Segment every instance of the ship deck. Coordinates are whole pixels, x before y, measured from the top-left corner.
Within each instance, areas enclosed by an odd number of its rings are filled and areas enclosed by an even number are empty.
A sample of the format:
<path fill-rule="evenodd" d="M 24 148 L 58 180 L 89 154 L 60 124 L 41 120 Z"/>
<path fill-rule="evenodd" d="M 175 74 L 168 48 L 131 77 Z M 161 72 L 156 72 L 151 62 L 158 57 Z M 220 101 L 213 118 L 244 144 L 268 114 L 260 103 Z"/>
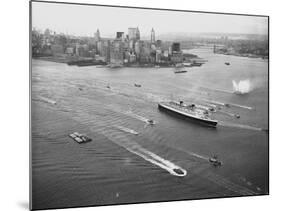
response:
<path fill-rule="evenodd" d="M 186 106 L 182 106 L 178 104 L 175 102 L 162 102 L 158 104 L 159 106 L 159 108 L 163 108 L 174 113 L 176 113 L 182 116 L 190 118 L 194 120 L 196 120 L 202 123 L 207 124 L 212 126 L 216 126 L 217 124 L 217 120 L 213 120 L 203 113 L 204 112 L 202 109 L 196 108 L 190 108 Z"/>

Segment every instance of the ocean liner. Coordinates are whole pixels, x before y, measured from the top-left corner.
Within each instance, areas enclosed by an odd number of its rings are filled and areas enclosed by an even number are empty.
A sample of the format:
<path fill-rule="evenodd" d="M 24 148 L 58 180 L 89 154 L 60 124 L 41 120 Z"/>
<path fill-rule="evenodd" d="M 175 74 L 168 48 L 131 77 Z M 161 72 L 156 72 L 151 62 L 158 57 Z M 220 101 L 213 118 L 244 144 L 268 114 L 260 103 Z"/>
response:
<path fill-rule="evenodd" d="M 178 102 L 172 101 L 168 101 L 170 102 L 162 102 L 158 103 L 158 108 L 162 110 L 166 111 L 170 113 L 176 114 L 176 115 L 185 119 L 191 120 L 198 123 L 213 127 L 217 127 L 216 126 L 218 122 L 217 120 L 214 120 L 209 117 L 209 112 L 206 110 L 202 109 L 194 104 L 184 104 L 183 101 Z"/>

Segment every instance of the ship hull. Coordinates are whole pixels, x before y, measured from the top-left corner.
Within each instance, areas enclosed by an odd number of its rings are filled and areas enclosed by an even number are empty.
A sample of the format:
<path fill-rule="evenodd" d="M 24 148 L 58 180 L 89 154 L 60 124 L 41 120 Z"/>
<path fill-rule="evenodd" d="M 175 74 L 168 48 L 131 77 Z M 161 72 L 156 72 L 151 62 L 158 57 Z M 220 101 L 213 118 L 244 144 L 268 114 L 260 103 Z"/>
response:
<path fill-rule="evenodd" d="M 178 117 L 182 119 L 187 120 L 191 122 L 198 123 L 202 125 L 212 127 L 216 127 L 217 125 L 217 121 L 209 119 L 204 119 L 190 115 L 189 114 L 178 111 L 175 109 L 171 108 L 168 106 L 164 105 L 160 103 L 158 105 L 159 110 L 164 111 L 166 111 L 165 112 Z"/>

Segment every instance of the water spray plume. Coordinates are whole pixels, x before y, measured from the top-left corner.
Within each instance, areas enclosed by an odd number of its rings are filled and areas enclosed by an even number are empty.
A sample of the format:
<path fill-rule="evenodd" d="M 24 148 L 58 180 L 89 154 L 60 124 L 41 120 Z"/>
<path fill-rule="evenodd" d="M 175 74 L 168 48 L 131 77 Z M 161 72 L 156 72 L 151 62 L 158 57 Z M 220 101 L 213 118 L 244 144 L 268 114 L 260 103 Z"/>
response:
<path fill-rule="evenodd" d="M 242 80 L 238 82 L 237 82 L 234 80 L 232 80 L 233 87 L 234 93 L 239 94 L 246 94 L 250 92 L 251 90 L 251 85 L 249 80 Z"/>

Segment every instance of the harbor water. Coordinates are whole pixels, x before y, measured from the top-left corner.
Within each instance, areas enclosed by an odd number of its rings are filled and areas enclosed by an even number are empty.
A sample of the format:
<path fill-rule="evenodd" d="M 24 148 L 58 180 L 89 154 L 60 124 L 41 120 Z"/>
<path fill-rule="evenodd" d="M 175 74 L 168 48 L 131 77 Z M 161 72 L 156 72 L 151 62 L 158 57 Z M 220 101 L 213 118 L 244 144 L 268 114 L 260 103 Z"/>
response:
<path fill-rule="evenodd" d="M 154 67 L 140 68 L 135 67 L 111 68 L 90 66 L 84 67 L 70 66 L 66 64 L 32 59 L 32 91 L 31 95 L 32 117 L 32 201 L 34 209 L 132 203 L 237 196 L 244 196 L 268 194 L 268 94 L 268 61 L 258 58 L 250 58 L 227 55 L 213 54 L 212 49 L 191 49 L 190 52 L 208 61 L 200 67 L 186 67 L 187 73 L 175 74 L 173 68 L 158 68 Z M 186 102 L 198 102 L 207 105 L 221 105 L 221 109 L 212 114 L 212 118 L 219 120 L 217 128 L 206 127 L 189 121 L 184 121 L 164 112 L 158 110 L 157 103 L 166 100 L 182 100 Z M 247 80 L 250 88 L 242 95 L 233 93 L 233 80 L 237 82 Z M 92 138 L 91 142 L 79 144 L 67 135 L 74 132 L 83 133 Z M 216 167 L 210 164 L 209 159 L 215 154 L 224 165 Z M 147 124 L 148 119 L 153 119 L 156 125 Z M 233 114 L 239 114 L 241 118 L 236 118 Z M 185 174 L 179 176 L 177 170 Z"/>

